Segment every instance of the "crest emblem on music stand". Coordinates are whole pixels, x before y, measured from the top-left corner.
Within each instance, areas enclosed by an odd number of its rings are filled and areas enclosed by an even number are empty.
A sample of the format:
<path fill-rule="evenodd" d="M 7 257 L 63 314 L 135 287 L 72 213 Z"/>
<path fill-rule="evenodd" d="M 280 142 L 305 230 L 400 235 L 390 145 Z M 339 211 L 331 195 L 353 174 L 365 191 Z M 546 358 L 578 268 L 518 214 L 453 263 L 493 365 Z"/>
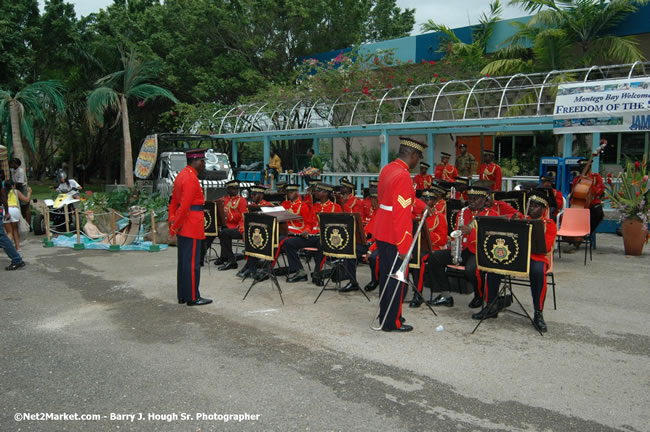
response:
<path fill-rule="evenodd" d="M 501 262 L 502 262 L 508 259 L 511 253 L 508 247 L 505 243 L 505 239 L 496 239 L 495 244 L 491 251 L 493 258 Z"/>
<path fill-rule="evenodd" d="M 212 220 L 212 214 L 209 209 L 204 209 L 204 230 L 209 230 L 212 225 L 213 221 Z"/>
<path fill-rule="evenodd" d="M 251 237 L 252 243 L 256 248 L 261 248 L 263 243 L 264 243 L 264 240 L 261 233 L 259 228 L 255 228 L 253 233 Z"/>
<path fill-rule="evenodd" d="M 338 229 L 335 228 L 330 235 L 329 241 L 332 247 L 337 248 L 337 249 L 341 247 L 343 243 L 343 240 Z"/>

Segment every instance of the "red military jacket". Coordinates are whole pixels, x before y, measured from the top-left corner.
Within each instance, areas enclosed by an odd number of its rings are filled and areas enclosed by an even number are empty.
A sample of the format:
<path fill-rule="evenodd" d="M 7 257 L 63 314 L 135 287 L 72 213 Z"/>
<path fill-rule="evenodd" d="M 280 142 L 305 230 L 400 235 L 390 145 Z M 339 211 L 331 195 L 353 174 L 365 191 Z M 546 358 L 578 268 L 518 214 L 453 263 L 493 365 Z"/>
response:
<path fill-rule="evenodd" d="M 593 179 L 593 186 L 592 188 L 593 198 L 591 202 L 591 207 L 602 203 L 601 198 L 604 193 L 604 183 L 603 179 L 601 175 L 597 173 L 590 173 L 586 175 Z M 579 179 L 579 176 L 577 176 L 573 179 L 572 186 L 572 192 Z"/>
<path fill-rule="evenodd" d="M 473 227 L 469 235 L 463 235 L 462 249 L 468 248 L 467 249 L 474 254 L 476 254 L 476 247 L 477 235 L 476 224 L 472 223 L 474 216 L 499 216 L 492 208 L 485 208 L 475 214 L 469 207 L 464 208 L 463 224 Z M 457 213 L 456 229 L 460 229 L 460 220 L 461 212 Z"/>
<path fill-rule="evenodd" d="M 168 217 L 169 231 L 171 236 L 178 234 L 184 237 L 199 239 L 205 239 L 204 224 L 204 215 L 203 210 L 192 210 L 191 206 L 204 206 L 204 193 L 198 179 L 198 174 L 196 170 L 188 165 L 182 170 L 178 174 L 174 182 L 173 191 L 168 210 Z"/>
<path fill-rule="evenodd" d="M 455 191 L 452 195 L 451 192 L 449 198 L 458 200 L 467 201 L 468 198 L 467 193 L 466 191 L 462 193 L 458 192 L 460 191 Z"/>
<path fill-rule="evenodd" d="M 495 162 L 491 162 L 489 165 L 481 164 L 478 171 L 479 175 L 479 180 L 485 180 L 494 182 L 491 188 L 494 191 L 500 191 L 502 187 L 502 174 L 501 169 Z"/>
<path fill-rule="evenodd" d="M 251 202 L 251 205 L 256 206 L 262 207 L 266 207 L 273 206 L 273 204 L 263 199 L 259 201 L 261 202 L 255 203 Z M 242 233 L 243 235 L 244 229 L 244 218 L 242 214 L 242 217 L 238 224 L 238 228 L 241 234 Z"/>
<path fill-rule="evenodd" d="M 433 215 L 427 217 L 426 223 L 429 234 L 431 240 L 432 250 L 435 251 L 443 249 L 446 249 L 448 241 L 448 227 L 446 215 L 437 211 L 434 211 Z"/>
<path fill-rule="evenodd" d="M 310 228 L 309 231 L 310 234 L 320 234 L 320 227 L 318 218 L 318 214 L 322 212 L 327 213 L 337 213 L 342 212 L 341 206 L 329 200 L 323 204 L 319 202 L 315 203 L 312 208 L 311 215 L 311 219 L 309 225 Z"/>
<path fill-rule="evenodd" d="M 285 200 L 282 205 L 286 210 L 294 214 L 302 216 L 302 220 L 288 221 L 288 229 L 291 234 L 299 234 L 310 229 L 309 223 L 311 215 L 309 207 L 304 201 L 299 198 L 294 201 Z"/>
<path fill-rule="evenodd" d="M 553 192 L 556 200 L 557 206 L 557 212 L 561 211 L 563 209 L 564 201 L 563 193 L 558 190 L 553 189 Z"/>
<path fill-rule="evenodd" d="M 243 222 L 243 214 L 247 212 L 247 200 L 239 195 L 231 197 L 227 194 L 224 198 L 224 209 L 226 220 L 226 224 L 228 228 L 238 228 L 241 222 Z"/>
<path fill-rule="evenodd" d="M 343 205 L 343 211 L 352 213 L 357 212 L 363 215 L 363 201 L 352 194 L 348 198 Z"/>
<path fill-rule="evenodd" d="M 420 174 L 416 174 L 413 179 L 413 183 L 415 183 L 415 189 L 418 190 L 428 189 L 432 185 L 434 178 L 433 176 L 429 174 L 425 174 L 424 176 Z"/>
<path fill-rule="evenodd" d="M 302 201 L 307 205 L 311 213 L 313 206 L 313 197 L 311 193 L 306 193 L 304 196 Z"/>
<path fill-rule="evenodd" d="M 377 240 L 396 245 L 400 255 L 406 254 L 412 241 L 413 230 L 412 213 L 416 198 L 407 164 L 400 159 L 396 160 L 388 164 L 382 169 L 379 177 L 378 194 L 379 207 L 377 213 L 375 224 L 375 236 Z"/>
<path fill-rule="evenodd" d="M 374 213 L 374 209 L 372 209 L 372 202 L 371 197 L 367 197 L 363 199 L 362 204 L 362 218 L 364 225 L 364 226 L 368 224 L 373 213 Z"/>
<path fill-rule="evenodd" d="M 436 166 L 434 173 L 434 179 L 440 179 L 451 182 L 455 182 L 456 177 L 458 177 L 458 171 L 456 167 L 452 165 L 448 164 L 444 165 L 440 164 Z"/>
<path fill-rule="evenodd" d="M 554 221 L 548 218 L 542 217 L 544 223 L 544 227 L 546 247 L 547 253 L 552 251 L 553 246 L 557 235 L 557 227 Z M 540 261 L 544 262 L 548 265 L 550 265 L 549 257 L 545 254 L 531 254 L 531 259 L 536 261 Z M 533 219 L 528 216 L 527 219 Z"/>
<path fill-rule="evenodd" d="M 447 208 L 447 204 L 445 199 L 439 199 L 434 205 L 434 209 L 435 211 L 443 214 L 444 215 L 446 215 Z"/>
<path fill-rule="evenodd" d="M 519 218 L 523 218 L 523 214 L 517 210 L 509 204 L 503 201 L 497 200 L 493 200 L 493 204 L 491 208 L 493 210 L 500 216 L 504 216 L 512 219 L 514 217 Z"/>

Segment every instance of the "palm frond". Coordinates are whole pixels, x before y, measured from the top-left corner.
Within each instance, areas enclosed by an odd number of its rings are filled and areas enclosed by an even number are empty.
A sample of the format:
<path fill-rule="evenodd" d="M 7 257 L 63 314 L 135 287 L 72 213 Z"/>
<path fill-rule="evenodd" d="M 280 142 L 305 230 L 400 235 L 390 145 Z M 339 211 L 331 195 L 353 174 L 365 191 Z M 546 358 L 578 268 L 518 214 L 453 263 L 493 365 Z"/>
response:
<path fill-rule="evenodd" d="M 33 120 L 28 112 L 26 115 L 23 111 L 23 115 L 21 115 L 21 119 L 20 126 L 22 138 L 27 140 L 32 150 L 35 150 Z"/>
<path fill-rule="evenodd" d="M 517 73 L 524 71 L 528 67 L 528 62 L 518 58 L 511 58 L 509 59 L 501 59 L 495 60 L 487 64 L 480 72 L 482 75 L 499 76 L 511 75 Z"/>
<path fill-rule="evenodd" d="M 443 34 L 450 40 L 455 43 L 461 42 L 459 38 L 455 34 L 452 29 L 447 26 L 443 24 L 436 24 L 433 20 L 429 19 L 427 22 L 421 25 L 421 31 L 426 32 L 432 31 L 439 32 Z"/>
<path fill-rule="evenodd" d="M 91 92 L 87 100 L 87 114 L 88 120 L 91 126 L 96 126 L 103 127 L 104 123 L 104 113 L 108 108 L 119 109 L 119 94 L 114 90 L 107 87 L 99 87 Z"/>
<path fill-rule="evenodd" d="M 129 89 L 126 95 L 135 97 L 140 100 L 148 100 L 153 99 L 159 97 L 163 97 L 177 103 L 178 101 L 172 92 L 159 86 L 154 85 L 150 84 L 140 84 L 136 86 Z"/>
<path fill-rule="evenodd" d="M 643 53 L 639 48 L 638 43 L 633 37 L 626 37 L 606 36 L 599 39 L 596 44 L 596 51 L 600 53 L 602 57 L 614 62 L 621 63 L 632 63 L 645 60 Z"/>

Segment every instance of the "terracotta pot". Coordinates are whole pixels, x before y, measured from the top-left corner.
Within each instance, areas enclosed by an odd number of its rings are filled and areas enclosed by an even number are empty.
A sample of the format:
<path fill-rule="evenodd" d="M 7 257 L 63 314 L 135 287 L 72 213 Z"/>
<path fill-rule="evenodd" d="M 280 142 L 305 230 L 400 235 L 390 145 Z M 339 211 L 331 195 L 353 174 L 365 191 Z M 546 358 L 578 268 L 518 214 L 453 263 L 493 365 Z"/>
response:
<path fill-rule="evenodd" d="M 643 228 L 643 223 L 635 219 L 625 219 L 622 223 L 621 227 L 624 243 L 625 254 L 637 256 L 642 254 L 648 233 Z"/>

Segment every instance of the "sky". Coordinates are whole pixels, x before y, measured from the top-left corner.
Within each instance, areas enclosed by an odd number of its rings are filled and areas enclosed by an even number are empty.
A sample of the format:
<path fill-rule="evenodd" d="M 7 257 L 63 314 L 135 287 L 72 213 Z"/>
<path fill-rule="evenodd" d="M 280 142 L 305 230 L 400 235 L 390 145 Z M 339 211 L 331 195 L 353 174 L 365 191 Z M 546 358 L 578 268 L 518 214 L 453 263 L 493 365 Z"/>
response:
<path fill-rule="evenodd" d="M 399 8 L 416 8 L 415 16 L 416 22 L 412 35 L 421 33 L 420 26 L 429 19 L 433 19 L 437 23 L 453 28 L 476 24 L 482 13 L 488 11 L 490 0 L 396 0 Z M 67 0 L 75 5 L 75 9 L 78 17 L 87 15 L 112 4 L 112 0 Z M 523 10 L 513 6 L 504 6 L 503 19 L 513 18 L 527 15 Z M 42 7 L 44 0 L 39 0 Z M 501 3 L 506 4 L 507 0 Z"/>

